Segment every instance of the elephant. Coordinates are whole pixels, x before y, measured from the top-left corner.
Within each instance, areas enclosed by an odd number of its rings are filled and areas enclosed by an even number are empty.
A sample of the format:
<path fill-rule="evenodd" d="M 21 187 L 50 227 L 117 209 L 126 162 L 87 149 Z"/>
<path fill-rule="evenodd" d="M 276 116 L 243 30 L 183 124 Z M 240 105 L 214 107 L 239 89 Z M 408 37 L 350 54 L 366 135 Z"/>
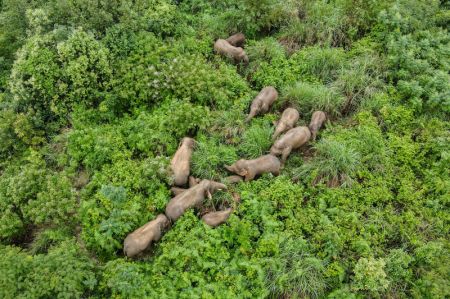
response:
<path fill-rule="evenodd" d="M 198 178 L 192 177 L 194 176 L 189 176 L 188 183 L 189 183 L 189 187 L 192 187 L 200 183 L 201 180 Z"/>
<path fill-rule="evenodd" d="M 170 190 L 174 196 L 178 195 L 188 190 L 188 189 L 181 188 L 177 187 L 171 187 Z"/>
<path fill-rule="evenodd" d="M 174 184 L 178 186 L 183 186 L 188 182 L 188 178 L 190 173 L 190 162 L 194 146 L 195 146 L 195 140 L 185 136 L 182 140 L 179 147 L 171 161 L 171 169 L 173 173 L 174 180 Z"/>
<path fill-rule="evenodd" d="M 166 216 L 173 222 L 183 215 L 186 210 L 193 207 L 198 206 L 202 203 L 206 195 L 210 198 L 213 193 L 219 190 L 225 190 L 228 188 L 224 184 L 208 180 L 203 180 L 198 184 L 177 195 L 170 200 L 166 207 L 165 212 Z"/>
<path fill-rule="evenodd" d="M 167 230 L 170 225 L 169 219 L 163 214 L 159 214 L 155 219 L 138 228 L 127 236 L 124 241 L 124 254 L 129 257 L 133 257 L 137 255 L 142 252 L 151 245 L 152 242 L 158 241 L 161 237 L 164 231 Z"/>
<path fill-rule="evenodd" d="M 319 130 L 323 125 L 326 120 L 326 114 L 322 111 L 315 111 L 312 115 L 310 125 L 309 123 L 309 128 L 311 132 L 312 136 L 312 140 L 315 141 L 316 139 L 317 134 Z"/>
<path fill-rule="evenodd" d="M 272 155 L 264 155 L 256 159 L 248 160 L 240 159 L 231 165 L 224 167 L 229 171 L 245 177 L 245 181 L 249 181 L 254 179 L 258 175 L 265 173 L 271 173 L 274 175 L 279 175 L 280 169 L 280 162 L 278 158 Z"/>
<path fill-rule="evenodd" d="M 257 115 L 267 113 L 271 105 L 275 102 L 278 97 L 278 93 L 276 89 L 271 86 L 267 86 L 269 87 L 264 87 L 251 103 L 250 110 L 248 117 L 246 118 L 246 122 L 248 122 L 254 117 Z"/>
<path fill-rule="evenodd" d="M 235 175 L 231 175 L 233 176 L 229 176 L 225 178 L 225 182 L 231 184 L 235 184 L 243 181 L 243 178 L 241 176 Z"/>
<path fill-rule="evenodd" d="M 245 35 L 242 33 L 237 33 L 227 38 L 226 41 L 230 43 L 232 46 L 237 47 L 243 47 L 245 42 Z"/>
<path fill-rule="evenodd" d="M 208 225 L 212 227 L 216 227 L 225 222 L 229 217 L 233 211 L 233 208 L 229 208 L 222 211 L 211 212 L 206 214 L 202 217 L 202 221 Z"/>
<path fill-rule="evenodd" d="M 299 118 L 299 113 L 296 109 L 292 108 L 288 108 L 283 111 L 283 112 L 281 117 L 279 121 L 277 122 L 275 131 L 272 137 L 273 141 L 274 140 L 281 134 L 293 128 L 297 122 Z"/>
<path fill-rule="evenodd" d="M 249 61 L 248 57 L 245 52 L 241 47 L 237 47 L 233 46 L 226 40 L 222 39 L 218 39 L 215 43 L 214 45 L 214 49 L 216 53 L 229 58 L 235 63 L 239 63 L 243 62 L 243 63 L 247 64 Z"/>
<path fill-rule="evenodd" d="M 308 127 L 303 126 L 299 127 L 296 127 L 288 131 L 278 139 L 274 143 L 269 152 L 273 155 L 282 155 L 282 163 L 284 164 L 291 151 L 299 148 L 305 144 L 309 141 L 311 137 L 311 133 Z"/>

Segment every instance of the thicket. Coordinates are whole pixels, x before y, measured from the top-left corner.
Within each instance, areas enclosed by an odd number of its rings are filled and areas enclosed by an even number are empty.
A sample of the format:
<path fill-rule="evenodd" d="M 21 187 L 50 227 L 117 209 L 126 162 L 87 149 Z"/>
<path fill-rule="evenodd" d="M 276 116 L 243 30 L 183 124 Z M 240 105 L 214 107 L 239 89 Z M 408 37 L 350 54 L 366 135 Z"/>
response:
<path fill-rule="evenodd" d="M 450 126 L 450 66 L 449 5 L 444 1 L 399 0 L 373 1 L 284 1 L 274 0 L 178 1 L 0 0 L 0 244 L 0 298 L 94 297 L 135 298 L 244 298 L 261 297 L 310 298 L 445 298 L 450 296 L 449 267 Z M 136 260 L 125 258 L 121 250 L 124 236 L 162 212 L 171 197 L 168 164 L 183 136 L 196 138 L 191 169 L 193 176 L 221 181 L 228 173 L 224 167 L 241 158 L 251 159 L 269 152 L 274 123 L 286 107 L 296 107 L 300 113 L 299 125 L 307 125 L 313 110 L 324 110 L 330 118 L 316 141 L 291 154 L 279 176 L 265 175 L 251 182 L 229 186 L 229 193 L 219 193 L 204 205 L 211 209 L 232 204 L 236 209 L 225 225 L 212 229 L 199 220 L 200 210 L 192 210 L 183 215 L 151 250 Z M 247 65 L 234 65 L 212 52 L 213 41 L 241 31 L 247 36 L 245 48 L 251 62 Z M 244 123 L 249 104 L 263 86 L 274 85 L 281 95 L 269 113 Z M 240 204 L 233 204 L 232 192 L 240 195 Z"/>

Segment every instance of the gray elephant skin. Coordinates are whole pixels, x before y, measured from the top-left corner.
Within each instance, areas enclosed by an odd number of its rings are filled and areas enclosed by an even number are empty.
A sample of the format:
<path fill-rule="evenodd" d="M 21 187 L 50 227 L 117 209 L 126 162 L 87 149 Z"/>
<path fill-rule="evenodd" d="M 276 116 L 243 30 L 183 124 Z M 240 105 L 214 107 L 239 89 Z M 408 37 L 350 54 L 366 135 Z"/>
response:
<path fill-rule="evenodd" d="M 129 257 L 133 257 L 137 255 L 142 252 L 151 245 L 152 242 L 158 241 L 161 237 L 163 233 L 170 225 L 169 219 L 163 214 L 159 214 L 155 219 L 138 228 L 127 236 L 124 241 L 124 254 Z"/>
<path fill-rule="evenodd" d="M 246 122 L 248 122 L 254 117 L 258 115 L 264 114 L 268 112 L 272 104 L 276 101 L 278 97 L 278 93 L 276 89 L 272 86 L 268 86 L 263 88 L 260 92 L 254 99 L 251 104 L 249 114 L 246 119 Z"/>
<path fill-rule="evenodd" d="M 250 160 L 241 159 L 229 166 L 224 167 L 231 172 L 232 172 L 241 176 L 245 177 L 245 181 L 249 181 L 254 179 L 258 175 L 265 173 L 271 173 L 274 175 L 279 175 L 280 169 L 281 164 L 278 158 L 272 155 L 264 155 L 256 159 Z"/>
<path fill-rule="evenodd" d="M 302 126 L 291 129 L 288 131 L 278 139 L 274 143 L 269 152 L 273 155 L 282 155 L 282 163 L 284 163 L 289 155 L 290 155 L 291 151 L 299 148 L 305 144 L 309 141 L 311 137 L 311 133 L 308 127 Z"/>
<path fill-rule="evenodd" d="M 202 180 L 200 183 L 194 186 L 179 194 L 170 200 L 166 207 L 165 212 L 166 216 L 173 222 L 183 215 L 188 209 L 201 205 L 207 195 L 209 198 L 213 193 L 219 190 L 225 190 L 227 189 L 226 185 L 216 182 L 208 180 Z"/>

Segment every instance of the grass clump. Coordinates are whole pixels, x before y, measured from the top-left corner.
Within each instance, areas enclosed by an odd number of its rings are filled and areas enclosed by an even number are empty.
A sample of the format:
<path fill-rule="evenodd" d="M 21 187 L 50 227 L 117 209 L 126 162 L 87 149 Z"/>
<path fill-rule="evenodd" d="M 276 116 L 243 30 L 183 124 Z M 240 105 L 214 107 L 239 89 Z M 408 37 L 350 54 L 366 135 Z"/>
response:
<path fill-rule="evenodd" d="M 265 154 L 269 149 L 272 144 L 271 136 L 273 132 L 273 126 L 269 123 L 264 121 L 264 119 L 254 119 L 252 124 L 250 128 L 243 133 L 241 142 L 239 147 L 239 151 L 244 154 L 245 158 L 253 159 Z"/>
<path fill-rule="evenodd" d="M 317 152 L 315 158 L 301 166 L 297 172 L 297 176 L 303 176 L 308 175 L 312 176 L 314 184 L 321 183 L 325 183 L 329 186 L 333 187 L 341 185 L 346 186 L 350 185 L 353 181 L 352 177 L 356 172 L 361 162 L 361 155 L 351 147 L 337 140 L 331 139 L 323 139 L 315 144 L 314 149 Z"/>
<path fill-rule="evenodd" d="M 223 165 L 230 165 L 239 159 L 235 147 L 220 144 L 218 140 L 214 138 L 208 138 L 204 137 L 198 139 L 197 145 L 192 156 L 191 171 L 193 176 L 205 179 L 219 180 L 222 177 L 226 175 L 226 171 Z"/>
<path fill-rule="evenodd" d="M 310 114 L 317 110 L 321 110 L 329 115 L 336 116 L 340 115 L 340 110 L 346 99 L 334 89 L 317 83 L 298 82 L 286 87 L 283 92 L 282 101 L 284 104 L 288 103 L 295 107 L 303 114 Z"/>
<path fill-rule="evenodd" d="M 324 267 L 322 261 L 314 257 L 309 253 L 309 249 L 306 241 L 302 239 L 287 239 L 280 244 L 280 255 L 278 259 L 271 261 L 267 277 L 267 281 L 268 287 L 272 294 L 278 298 L 319 298 L 323 293 L 326 287 L 324 275 Z"/>

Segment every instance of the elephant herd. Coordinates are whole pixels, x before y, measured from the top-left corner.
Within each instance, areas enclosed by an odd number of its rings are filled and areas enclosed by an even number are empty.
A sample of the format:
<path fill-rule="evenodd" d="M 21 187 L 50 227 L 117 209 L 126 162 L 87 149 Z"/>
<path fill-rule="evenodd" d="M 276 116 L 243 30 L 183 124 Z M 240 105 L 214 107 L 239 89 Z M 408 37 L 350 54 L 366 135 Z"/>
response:
<path fill-rule="evenodd" d="M 126 256 L 131 257 L 138 255 L 160 239 L 166 230 L 189 209 L 201 206 L 206 198 L 210 199 L 216 191 L 228 189 L 225 184 L 205 179 L 201 180 L 190 176 L 190 162 L 196 141 L 188 136 L 181 141 L 178 149 L 172 159 L 170 166 L 173 176 L 173 186 L 171 190 L 174 196 L 167 205 L 164 214 L 160 214 L 154 219 L 129 234 L 124 241 L 124 252 Z M 295 126 L 299 118 L 299 112 L 293 108 L 288 108 L 283 111 L 280 120 L 276 123 L 276 127 L 272 137 L 274 141 L 269 154 L 250 160 L 241 159 L 229 166 L 224 167 L 229 171 L 235 174 L 224 179 L 228 183 L 236 183 L 244 180 L 251 181 L 256 177 L 265 173 L 271 173 L 276 176 L 292 151 L 301 147 L 311 140 L 315 140 L 318 131 L 326 120 L 325 112 L 317 111 L 313 113 L 309 126 Z M 248 62 L 248 58 L 243 49 L 245 38 L 241 32 L 226 39 L 218 39 L 213 47 L 216 53 L 233 59 L 236 63 L 243 62 Z M 245 121 L 249 122 L 256 116 L 267 113 L 272 105 L 278 99 L 278 91 L 273 87 L 269 86 L 263 88 L 253 100 L 251 104 L 249 113 Z M 215 227 L 225 222 L 233 211 L 233 207 L 221 211 L 209 212 L 202 217 L 202 221 L 211 227 Z M 186 184 L 189 188 L 183 188 Z M 281 160 L 277 157 L 281 155 Z"/>

